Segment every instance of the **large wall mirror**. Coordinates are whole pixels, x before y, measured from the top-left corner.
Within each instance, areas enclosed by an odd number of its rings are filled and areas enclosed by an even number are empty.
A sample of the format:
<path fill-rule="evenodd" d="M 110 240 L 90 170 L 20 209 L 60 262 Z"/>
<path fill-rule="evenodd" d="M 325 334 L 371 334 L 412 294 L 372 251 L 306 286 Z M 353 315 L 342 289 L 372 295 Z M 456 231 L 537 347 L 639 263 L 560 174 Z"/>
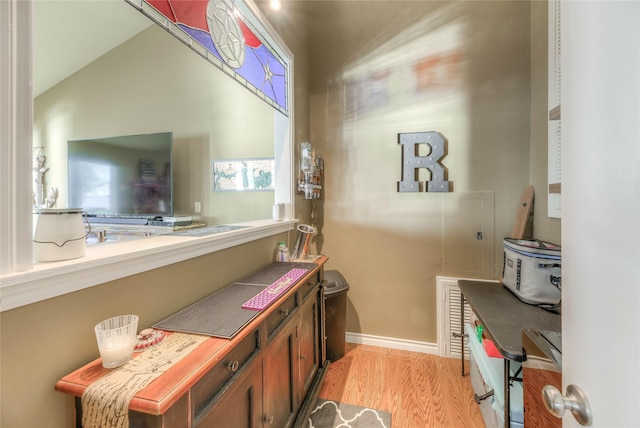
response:
<path fill-rule="evenodd" d="M 67 145 L 69 141 L 90 140 L 142 134 L 171 133 L 173 140 L 173 206 L 175 215 L 198 215 L 206 224 L 215 225 L 271 218 L 273 203 L 292 204 L 291 121 L 288 114 L 256 95 L 256 91 L 234 80 L 232 67 L 224 71 L 187 46 L 189 41 L 180 40 L 143 14 L 126 0 L 93 1 L 67 1 L 35 0 L 34 5 L 34 157 L 43 146 L 48 168 L 45 185 L 58 188 L 57 208 L 69 206 Z M 275 190 L 233 191 L 214 191 L 212 165 L 214 161 L 253 159 L 275 158 Z M 284 46 L 278 45 L 285 53 L 288 62 L 292 58 Z M 195 213 L 198 202 L 202 213 Z"/>

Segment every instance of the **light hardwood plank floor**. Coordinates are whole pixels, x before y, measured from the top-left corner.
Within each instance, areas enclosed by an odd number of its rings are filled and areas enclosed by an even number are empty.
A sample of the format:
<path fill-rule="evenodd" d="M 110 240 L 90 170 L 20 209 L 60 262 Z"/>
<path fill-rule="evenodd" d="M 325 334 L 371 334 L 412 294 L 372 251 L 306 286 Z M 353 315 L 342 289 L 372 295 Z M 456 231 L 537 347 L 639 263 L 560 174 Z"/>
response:
<path fill-rule="evenodd" d="M 459 359 L 445 358 L 434 355 L 363 345 L 347 343 L 345 356 L 330 364 L 323 387 L 319 394 L 321 398 L 388 411 L 392 414 L 392 428 L 471 427 L 485 427 L 478 406 L 474 401 L 469 375 L 468 360 L 465 365 L 465 377 L 461 377 L 461 364 Z"/>

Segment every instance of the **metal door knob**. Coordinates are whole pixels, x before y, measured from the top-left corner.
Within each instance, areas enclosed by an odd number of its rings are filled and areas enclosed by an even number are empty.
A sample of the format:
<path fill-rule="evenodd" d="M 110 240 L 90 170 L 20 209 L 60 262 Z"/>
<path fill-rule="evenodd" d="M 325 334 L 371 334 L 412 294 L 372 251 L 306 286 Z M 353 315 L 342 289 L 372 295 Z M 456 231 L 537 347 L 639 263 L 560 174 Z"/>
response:
<path fill-rule="evenodd" d="M 542 390 L 542 396 L 545 406 L 550 413 L 558 418 L 562 418 L 564 414 L 565 410 L 570 410 L 574 417 L 581 425 L 588 426 L 592 424 L 592 414 L 589 402 L 583 391 L 578 387 L 574 385 L 568 385 L 566 392 L 566 396 L 563 396 L 557 388 L 551 385 L 545 385 Z"/>

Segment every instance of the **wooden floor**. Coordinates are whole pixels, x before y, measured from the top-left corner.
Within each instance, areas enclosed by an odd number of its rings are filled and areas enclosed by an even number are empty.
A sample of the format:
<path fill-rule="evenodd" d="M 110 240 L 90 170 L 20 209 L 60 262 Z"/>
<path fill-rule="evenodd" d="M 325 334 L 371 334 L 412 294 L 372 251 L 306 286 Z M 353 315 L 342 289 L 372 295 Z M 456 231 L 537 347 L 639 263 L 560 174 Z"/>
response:
<path fill-rule="evenodd" d="M 465 366 L 466 377 L 461 377 L 461 364 L 459 359 L 445 358 L 433 355 L 371 346 L 346 343 L 346 355 L 330 365 L 324 384 L 319 396 L 326 399 L 384 410 L 392 413 L 392 428 L 469 427 L 485 427 L 478 406 L 474 401 L 468 370 L 468 360 Z"/>

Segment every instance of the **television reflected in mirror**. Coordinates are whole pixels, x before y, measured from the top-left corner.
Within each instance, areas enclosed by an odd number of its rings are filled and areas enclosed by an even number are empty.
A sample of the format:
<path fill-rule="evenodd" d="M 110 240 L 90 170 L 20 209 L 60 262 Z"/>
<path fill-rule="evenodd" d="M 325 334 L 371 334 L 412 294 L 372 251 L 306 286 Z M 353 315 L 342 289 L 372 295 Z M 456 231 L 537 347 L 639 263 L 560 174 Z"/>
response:
<path fill-rule="evenodd" d="M 160 216 L 173 216 L 172 167 L 172 148 L 173 136 L 171 132 L 68 141 L 67 147 L 68 163 L 68 193 L 70 206 L 82 208 L 92 220 L 108 222 L 113 219 L 153 219 Z"/>

